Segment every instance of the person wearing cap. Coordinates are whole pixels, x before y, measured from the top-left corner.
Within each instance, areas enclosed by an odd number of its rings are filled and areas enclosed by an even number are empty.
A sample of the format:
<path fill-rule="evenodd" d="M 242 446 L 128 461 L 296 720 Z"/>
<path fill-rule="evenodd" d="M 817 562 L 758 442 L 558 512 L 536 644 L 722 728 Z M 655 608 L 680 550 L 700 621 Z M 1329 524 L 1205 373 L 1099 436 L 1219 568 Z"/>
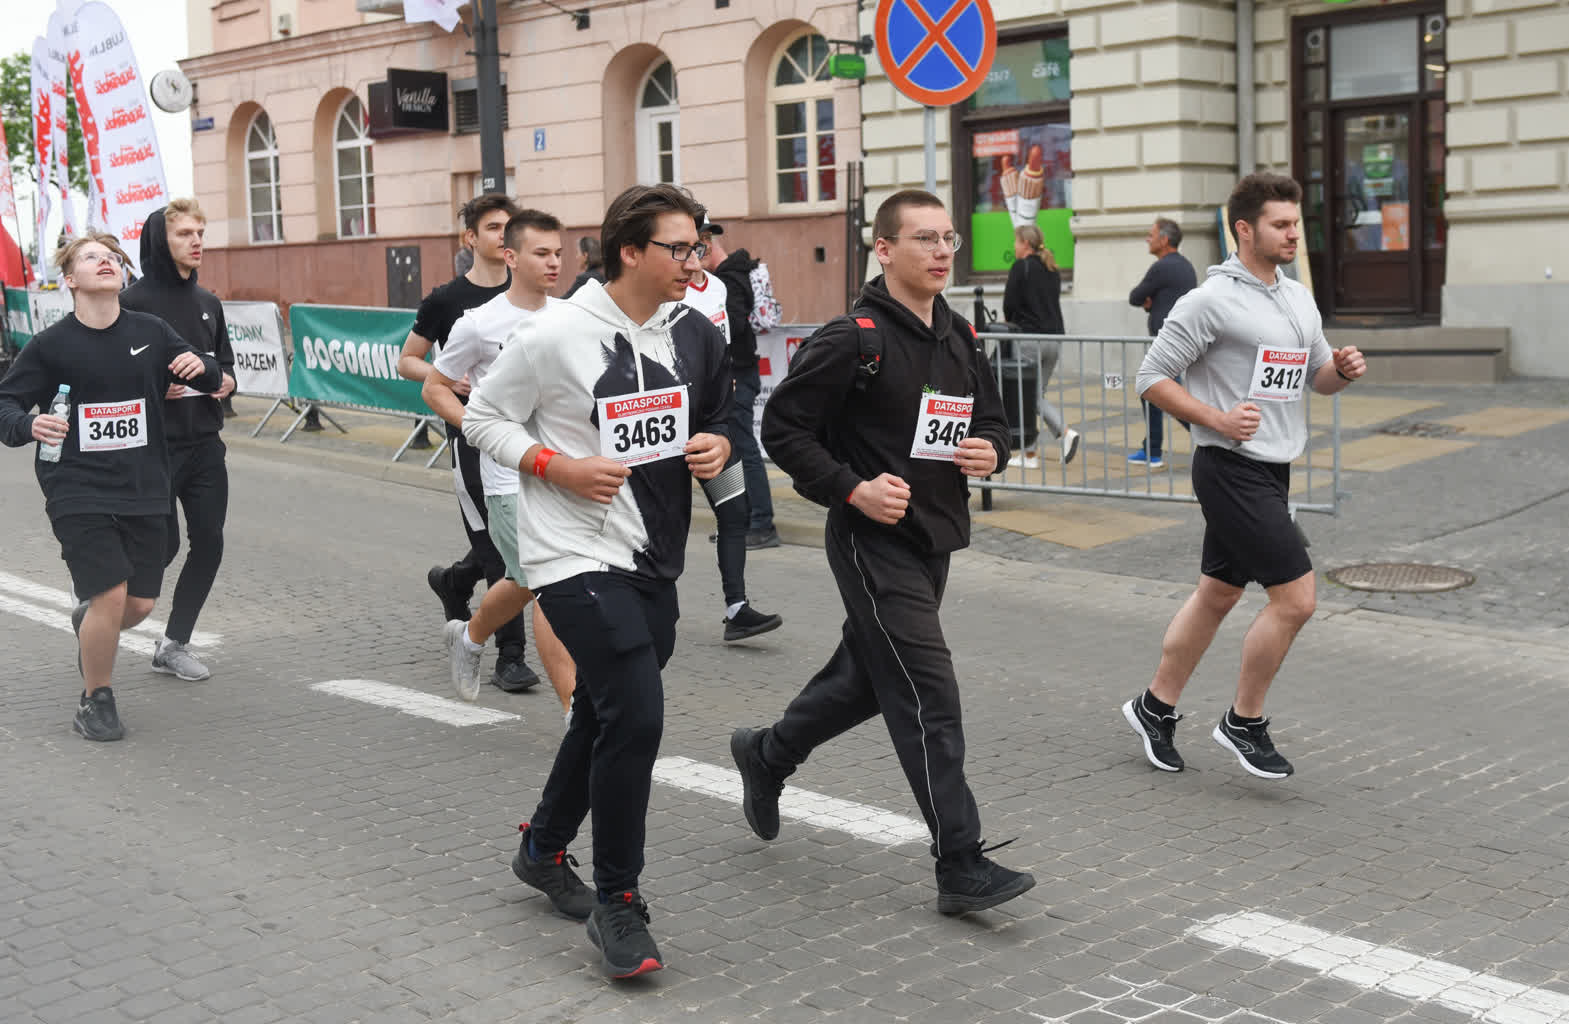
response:
<path fill-rule="evenodd" d="M 730 461 L 719 476 L 701 485 L 716 518 L 716 547 L 725 605 L 724 640 L 737 641 L 769 632 L 782 626 L 782 616 L 757 611 L 746 599 L 745 570 L 750 507 L 739 445 L 733 445 Z M 731 346 L 734 323 L 726 283 L 713 272 L 717 262 L 715 249 L 724 254 L 715 237 L 723 233 L 723 227 L 705 216 L 699 227 L 700 242 L 709 248 L 689 280 L 684 303 L 713 322 Z M 745 312 L 739 318 L 745 323 Z"/>

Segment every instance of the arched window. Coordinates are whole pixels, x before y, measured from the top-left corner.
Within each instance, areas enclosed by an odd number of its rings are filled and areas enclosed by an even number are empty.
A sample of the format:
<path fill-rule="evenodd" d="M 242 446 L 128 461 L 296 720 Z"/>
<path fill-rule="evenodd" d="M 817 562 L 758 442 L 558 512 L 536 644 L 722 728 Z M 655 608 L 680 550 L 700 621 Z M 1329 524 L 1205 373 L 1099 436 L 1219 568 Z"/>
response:
<path fill-rule="evenodd" d="M 249 234 L 251 243 L 282 241 L 279 181 L 279 152 L 274 131 L 266 112 L 258 112 L 247 131 L 245 149 Z"/>
<path fill-rule="evenodd" d="M 341 110 L 335 128 L 335 171 L 339 237 L 348 238 L 375 234 L 374 185 L 372 158 L 372 140 L 368 133 L 368 119 L 364 106 L 357 97 L 350 97 Z"/>
<path fill-rule="evenodd" d="M 637 139 L 638 180 L 640 184 L 680 184 L 679 109 L 675 72 L 669 60 L 663 60 L 649 71 L 640 89 L 636 121 Z"/>
<path fill-rule="evenodd" d="M 797 37 L 782 49 L 770 80 L 769 101 L 773 139 L 770 164 L 772 182 L 771 199 L 776 206 L 827 203 L 837 200 L 837 182 L 833 85 L 828 69 L 830 46 L 823 36 L 811 32 Z"/>

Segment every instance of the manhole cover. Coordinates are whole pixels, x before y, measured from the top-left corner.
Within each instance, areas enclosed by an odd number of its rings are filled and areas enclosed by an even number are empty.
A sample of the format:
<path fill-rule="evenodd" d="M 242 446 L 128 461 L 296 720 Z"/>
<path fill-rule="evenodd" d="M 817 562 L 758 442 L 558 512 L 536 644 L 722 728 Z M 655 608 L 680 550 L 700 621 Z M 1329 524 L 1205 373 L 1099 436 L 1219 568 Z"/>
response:
<path fill-rule="evenodd" d="M 1476 582 L 1473 574 L 1452 567 L 1411 563 L 1368 563 L 1334 569 L 1326 574 L 1331 581 L 1355 590 L 1409 593 L 1435 593 L 1463 588 Z"/>
<path fill-rule="evenodd" d="M 1460 428 L 1450 424 L 1432 422 L 1414 421 L 1380 428 L 1378 432 L 1389 435 L 1410 437 L 1435 438 L 1451 436 L 1460 432 Z"/>

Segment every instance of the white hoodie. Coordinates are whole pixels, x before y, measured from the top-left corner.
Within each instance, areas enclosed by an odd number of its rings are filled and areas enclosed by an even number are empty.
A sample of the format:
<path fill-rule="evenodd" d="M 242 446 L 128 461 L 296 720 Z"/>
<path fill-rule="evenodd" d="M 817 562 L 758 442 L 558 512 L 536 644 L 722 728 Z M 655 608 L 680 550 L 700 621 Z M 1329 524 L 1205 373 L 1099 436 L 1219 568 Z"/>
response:
<path fill-rule="evenodd" d="M 681 303 L 664 303 L 647 322 L 639 325 L 626 316 L 597 281 L 589 281 L 568 300 L 553 304 L 518 325 L 469 399 L 462 426 L 468 441 L 504 466 L 520 468 L 518 519 L 519 562 L 532 587 L 543 586 L 587 572 L 614 569 L 656 579 L 673 580 L 681 573 L 691 510 L 691 476 L 680 456 L 636 465 L 608 507 L 533 477 L 532 466 L 521 464 L 527 450 L 537 443 L 573 459 L 601 454 L 597 399 L 683 385 L 688 386 L 689 432 L 726 435 L 734 379 L 722 334 L 711 322 Z"/>
<path fill-rule="evenodd" d="M 1266 286 L 1233 255 L 1220 265 L 1208 267 L 1206 282 L 1182 296 L 1169 314 L 1139 369 L 1136 388 L 1141 395 L 1159 381 L 1183 376 L 1185 387 L 1196 399 L 1224 412 L 1247 400 L 1259 348 L 1308 350 L 1305 396 L 1318 369 L 1333 358 L 1323 333 L 1321 317 L 1309 289 L 1277 272 L 1276 284 Z M 1223 447 L 1264 463 L 1289 463 L 1301 455 L 1307 443 L 1305 404 L 1301 399 L 1291 402 L 1260 401 L 1261 423 L 1252 440 L 1239 443 L 1197 423 L 1191 427 L 1195 444 Z"/>

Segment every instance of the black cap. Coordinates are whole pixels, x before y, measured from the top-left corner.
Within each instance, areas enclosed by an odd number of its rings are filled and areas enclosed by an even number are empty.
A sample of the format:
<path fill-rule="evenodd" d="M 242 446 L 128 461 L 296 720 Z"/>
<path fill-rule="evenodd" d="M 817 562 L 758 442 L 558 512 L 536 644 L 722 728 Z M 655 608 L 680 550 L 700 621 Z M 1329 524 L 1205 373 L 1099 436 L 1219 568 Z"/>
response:
<path fill-rule="evenodd" d="M 725 233 L 722 225 L 711 221 L 705 216 L 704 221 L 699 227 L 699 235 L 705 234 L 718 235 Z"/>

